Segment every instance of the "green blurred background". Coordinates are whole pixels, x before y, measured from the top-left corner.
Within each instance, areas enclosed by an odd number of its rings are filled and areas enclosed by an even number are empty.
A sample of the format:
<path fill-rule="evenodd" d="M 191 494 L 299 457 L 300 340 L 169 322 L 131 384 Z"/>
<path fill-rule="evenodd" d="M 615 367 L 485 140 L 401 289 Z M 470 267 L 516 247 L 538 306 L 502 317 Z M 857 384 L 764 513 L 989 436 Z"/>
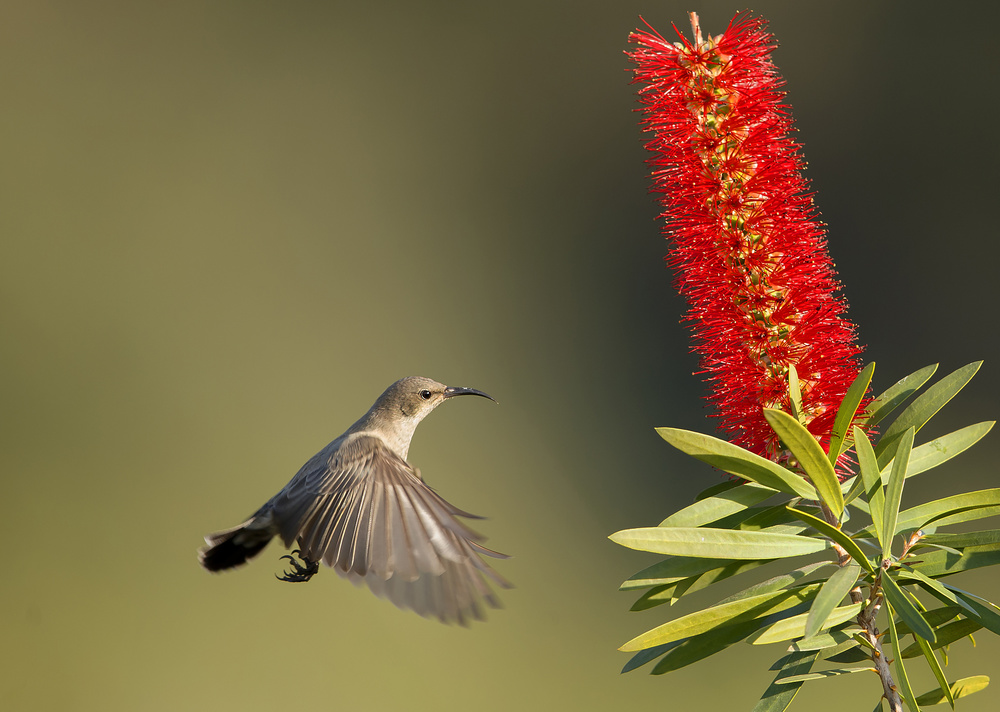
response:
<path fill-rule="evenodd" d="M 532 2 L 207 3 L 7 2 L 0 5 L 0 536 L 2 616 L 0 706 L 10 710 L 390 709 L 749 709 L 773 675 L 765 669 L 779 651 L 737 646 L 714 660 L 664 677 L 617 673 L 628 658 L 616 646 L 664 618 L 663 609 L 629 614 L 634 595 L 616 591 L 621 580 L 654 559 L 609 543 L 611 531 L 654 524 L 719 477 L 667 447 L 652 431 L 657 425 L 710 429 L 663 252 L 623 50 L 640 14 L 664 34 L 696 8 L 707 31 L 722 31 L 737 6 L 716 2 Z M 832 250 L 880 390 L 925 363 L 941 361 L 942 373 L 982 357 L 986 368 L 926 435 L 1000 415 L 996 201 L 997 4 L 760 2 L 752 8 L 769 18 Z M 487 624 L 452 629 L 401 611 L 327 572 L 305 587 L 276 583 L 277 546 L 243 570 L 213 577 L 200 569 L 194 555 L 205 533 L 237 523 L 280 488 L 306 459 L 355 420 L 390 381 L 411 373 L 484 389 L 501 402 L 452 402 L 422 426 L 409 455 L 431 484 L 456 505 L 492 517 L 480 527 L 510 559 L 497 567 L 517 585 Z M 945 469 L 907 486 L 908 501 L 995 485 L 996 435 Z M 868 675 L 806 687 L 795 707 L 812 711 L 870 709 L 879 686 Z M 978 649 L 956 644 L 950 674 L 1000 674 L 997 639 L 981 634 Z M 996 595 L 1000 577 L 982 570 L 964 578 L 964 586 Z M 1000 687 L 962 702 L 965 710 L 997 709 Z"/>

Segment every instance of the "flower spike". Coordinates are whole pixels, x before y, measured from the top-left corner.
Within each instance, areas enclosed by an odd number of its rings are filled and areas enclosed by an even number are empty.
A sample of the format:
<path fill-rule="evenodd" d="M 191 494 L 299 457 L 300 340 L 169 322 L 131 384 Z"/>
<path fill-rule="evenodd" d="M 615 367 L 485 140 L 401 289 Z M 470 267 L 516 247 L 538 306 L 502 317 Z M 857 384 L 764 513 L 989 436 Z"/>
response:
<path fill-rule="evenodd" d="M 781 89 L 783 82 L 770 58 L 776 44 L 762 19 L 739 13 L 722 35 L 702 37 L 696 14 L 692 13 L 693 42 L 683 37 L 672 43 L 653 31 L 631 33 L 634 81 L 643 84 L 639 90 L 653 179 L 652 192 L 659 196 L 671 248 L 665 260 L 675 270 L 677 287 L 690 306 L 686 315 L 721 427 L 733 442 L 774 461 L 782 458 L 780 444 L 762 414 L 766 407 L 790 412 L 788 396 L 788 366 L 796 367 L 802 394 L 804 425 L 826 445 L 838 406 L 861 367 L 854 325 L 847 321 L 825 235 L 805 179 L 799 145 L 790 139 L 793 123 Z"/>

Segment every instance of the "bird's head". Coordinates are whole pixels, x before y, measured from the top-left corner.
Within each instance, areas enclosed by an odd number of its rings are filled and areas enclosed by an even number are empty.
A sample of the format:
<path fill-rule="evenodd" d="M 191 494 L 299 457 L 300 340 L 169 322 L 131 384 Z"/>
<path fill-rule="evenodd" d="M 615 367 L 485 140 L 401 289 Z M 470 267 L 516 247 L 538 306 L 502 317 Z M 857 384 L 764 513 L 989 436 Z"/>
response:
<path fill-rule="evenodd" d="M 380 397 L 375 405 L 387 418 L 412 420 L 418 422 L 446 399 L 461 395 L 478 395 L 495 401 L 491 396 L 477 389 L 464 387 L 450 387 L 426 377 L 412 376 L 401 379 L 390 386 Z"/>

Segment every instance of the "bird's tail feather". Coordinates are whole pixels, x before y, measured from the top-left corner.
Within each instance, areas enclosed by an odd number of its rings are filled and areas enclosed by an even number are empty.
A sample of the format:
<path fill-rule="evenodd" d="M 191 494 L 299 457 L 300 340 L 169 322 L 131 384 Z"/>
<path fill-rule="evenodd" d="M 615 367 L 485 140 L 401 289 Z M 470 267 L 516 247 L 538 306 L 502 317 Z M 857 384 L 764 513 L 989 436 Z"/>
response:
<path fill-rule="evenodd" d="M 265 529 L 255 526 L 256 518 L 252 518 L 238 526 L 211 534 L 204 537 L 208 545 L 199 550 L 199 561 L 205 569 L 215 572 L 242 565 L 262 551 L 274 535 Z"/>

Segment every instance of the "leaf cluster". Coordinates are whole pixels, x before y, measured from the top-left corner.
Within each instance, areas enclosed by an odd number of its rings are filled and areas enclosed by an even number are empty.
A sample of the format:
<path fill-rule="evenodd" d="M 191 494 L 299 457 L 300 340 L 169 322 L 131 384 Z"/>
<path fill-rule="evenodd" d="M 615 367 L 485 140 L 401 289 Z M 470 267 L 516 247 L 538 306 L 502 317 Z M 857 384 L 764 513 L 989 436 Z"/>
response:
<path fill-rule="evenodd" d="M 707 488 L 694 502 L 653 527 L 620 531 L 609 537 L 619 545 L 668 556 L 624 581 L 621 589 L 644 591 L 632 608 L 637 611 L 676 603 L 682 598 L 782 559 L 788 563 L 784 572 L 756 582 L 701 609 L 669 620 L 627 641 L 620 649 L 634 653 L 623 673 L 653 663 L 652 674 L 665 674 L 706 658 L 744 640 L 753 645 L 781 644 L 775 677 L 754 710 L 773 712 L 786 709 L 805 682 L 861 672 L 875 672 L 889 680 L 888 658 L 893 658 L 894 688 L 910 710 L 955 699 L 983 689 L 990 680 L 983 675 L 950 682 L 943 671 L 950 645 L 983 629 L 1000 634 L 1000 609 L 985 599 L 947 583 L 955 573 L 1000 563 L 1000 529 L 947 534 L 942 528 L 1000 514 L 1000 488 L 968 492 L 901 509 L 905 481 L 956 457 L 984 437 L 994 422 L 978 423 L 915 446 L 915 436 L 928 421 L 970 381 L 982 363 L 977 361 L 946 376 L 915 397 L 937 369 L 932 365 L 907 376 L 862 408 L 875 367 L 870 363 L 859 375 L 840 405 L 826 451 L 794 413 L 765 409 L 765 416 L 786 449 L 781 465 L 712 436 L 673 428 L 656 429 L 672 446 L 731 475 L 733 479 Z M 914 694 L 904 661 L 920 657 L 930 667 L 938 686 L 923 695 Z M 858 472 L 841 481 L 835 466 L 853 456 Z M 799 402 L 794 368 L 790 375 L 790 403 Z M 877 425 L 886 429 L 875 445 L 869 438 Z"/>

